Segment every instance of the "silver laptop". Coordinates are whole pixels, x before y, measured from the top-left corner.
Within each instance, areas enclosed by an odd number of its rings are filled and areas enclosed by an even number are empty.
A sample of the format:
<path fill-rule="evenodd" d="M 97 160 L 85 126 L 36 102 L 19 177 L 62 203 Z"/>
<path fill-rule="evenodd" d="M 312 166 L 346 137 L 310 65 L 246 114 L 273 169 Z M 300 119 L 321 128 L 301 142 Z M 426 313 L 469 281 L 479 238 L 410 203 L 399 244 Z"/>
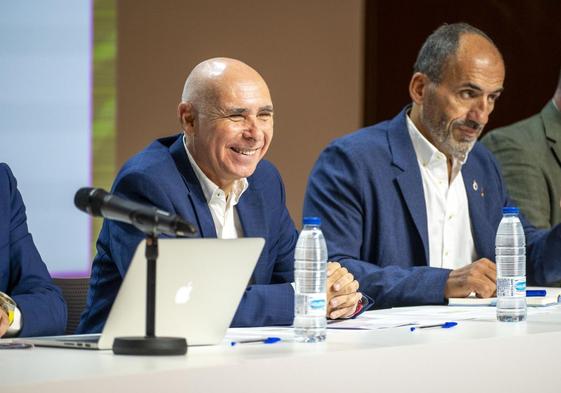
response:
<path fill-rule="evenodd" d="M 155 331 L 157 336 L 185 337 L 189 345 L 211 345 L 221 342 L 230 324 L 259 257 L 265 241 L 261 238 L 224 239 L 159 239 L 159 256 L 157 262 L 156 295 L 156 312 Z M 40 346 L 92 349 L 111 349 L 115 337 L 126 336 L 145 336 L 146 276 L 145 241 L 142 241 L 137 248 L 101 334 L 40 337 L 17 340 Z"/>

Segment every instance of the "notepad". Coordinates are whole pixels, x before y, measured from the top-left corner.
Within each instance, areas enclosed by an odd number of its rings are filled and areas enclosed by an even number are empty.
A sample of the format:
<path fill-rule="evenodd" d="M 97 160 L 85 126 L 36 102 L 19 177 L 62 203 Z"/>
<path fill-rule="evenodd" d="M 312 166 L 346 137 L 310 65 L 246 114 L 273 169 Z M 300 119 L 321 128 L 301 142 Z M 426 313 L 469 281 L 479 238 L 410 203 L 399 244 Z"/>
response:
<path fill-rule="evenodd" d="M 546 296 L 526 297 L 527 306 L 537 306 L 535 307 L 546 306 L 561 303 L 561 288 L 557 287 L 527 287 L 527 290 L 546 290 Z M 449 298 L 449 306 L 495 306 L 497 301 L 496 297 L 488 298 L 478 298 L 474 293 L 465 298 Z"/>

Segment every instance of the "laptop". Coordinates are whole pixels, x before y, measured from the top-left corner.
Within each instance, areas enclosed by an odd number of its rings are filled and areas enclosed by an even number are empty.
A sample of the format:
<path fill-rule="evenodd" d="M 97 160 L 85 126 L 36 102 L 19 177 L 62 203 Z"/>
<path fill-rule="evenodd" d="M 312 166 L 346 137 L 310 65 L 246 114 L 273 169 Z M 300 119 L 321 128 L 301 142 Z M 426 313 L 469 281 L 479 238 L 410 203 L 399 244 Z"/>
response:
<path fill-rule="evenodd" d="M 263 238 L 242 238 L 240 239 L 160 239 L 156 278 L 156 307 L 155 328 L 156 336 L 185 337 L 189 346 L 218 344 L 222 341 L 236 311 L 241 298 L 250 279 L 265 242 Z M 137 248 L 101 334 L 74 335 L 26 338 L 18 341 L 41 346 L 86 349 L 112 349 L 114 337 L 127 336 L 145 336 L 146 279 L 145 240 Z"/>

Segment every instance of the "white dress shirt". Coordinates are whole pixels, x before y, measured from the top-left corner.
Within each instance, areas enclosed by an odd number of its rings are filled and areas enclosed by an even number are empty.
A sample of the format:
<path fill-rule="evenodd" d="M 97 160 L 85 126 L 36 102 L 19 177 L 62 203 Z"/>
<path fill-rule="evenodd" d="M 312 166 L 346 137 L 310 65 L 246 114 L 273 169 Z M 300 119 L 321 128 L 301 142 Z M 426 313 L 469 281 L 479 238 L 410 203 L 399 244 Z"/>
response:
<path fill-rule="evenodd" d="M 242 195 L 248 187 L 248 182 L 246 178 L 239 179 L 234 182 L 231 192 L 228 195 L 207 177 L 197 164 L 191 155 L 187 147 L 185 138 L 184 136 L 183 141 L 190 163 L 201 186 L 206 200 L 211 213 L 216 231 L 217 237 L 221 239 L 233 239 L 243 237 L 243 230 L 235 207 L 239 201 Z"/>
<path fill-rule="evenodd" d="M 464 162 L 453 159 L 452 171 L 449 182 L 447 157 L 428 141 L 415 126 L 407 115 L 407 125 L 417 158 L 421 174 L 427 215 L 427 224 L 429 243 L 429 266 L 434 267 L 453 269 L 458 269 L 478 259 L 473 239 L 470 221 L 468 201 L 461 169 Z"/>

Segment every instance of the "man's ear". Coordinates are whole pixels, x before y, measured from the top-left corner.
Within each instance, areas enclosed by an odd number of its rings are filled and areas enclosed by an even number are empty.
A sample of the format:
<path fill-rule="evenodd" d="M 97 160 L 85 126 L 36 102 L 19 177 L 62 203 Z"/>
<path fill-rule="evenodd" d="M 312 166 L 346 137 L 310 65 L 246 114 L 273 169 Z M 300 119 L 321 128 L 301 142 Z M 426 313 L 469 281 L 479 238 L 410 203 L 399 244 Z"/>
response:
<path fill-rule="evenodd" d="M 195 118 L 194 108 L 191 102 L 181 102 L 178 106 L 177 111 L 177 115 L 182 128 L 187 134 L 192 134 L 194 128 Z"/>
<path fill-rule="evenodd" d="M 430 82 L 428 78 L 424 73 L 416 72 L 412 77 L 409 86 L 409 90 L 410 96 L 413 102 L 418 105 L 422 105 L 426 90 Z"/>

